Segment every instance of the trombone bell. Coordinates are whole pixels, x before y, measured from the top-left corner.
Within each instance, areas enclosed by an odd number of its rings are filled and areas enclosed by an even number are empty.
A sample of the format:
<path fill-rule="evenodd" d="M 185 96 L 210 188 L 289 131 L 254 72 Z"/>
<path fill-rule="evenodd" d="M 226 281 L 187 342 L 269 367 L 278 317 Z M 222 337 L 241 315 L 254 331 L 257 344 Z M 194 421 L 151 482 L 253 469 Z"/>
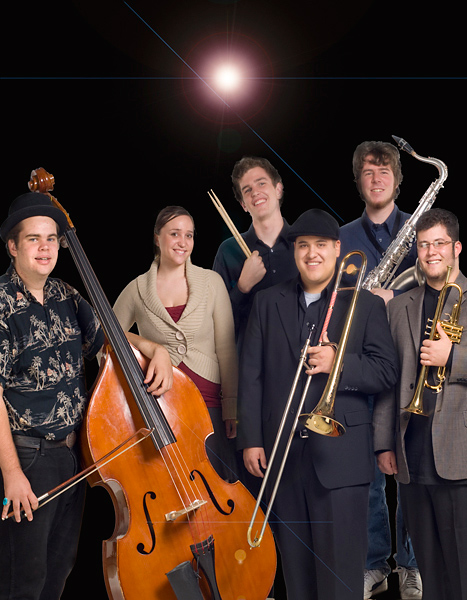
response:
<path fill-rule="evenodd" d="M 337 437 L 343 435 L 345 432 L 345 428 L 336 420 L 326 415 L 314 413 L 300 415 L 299 422 L 308 429 L 319 434 L 331 437 Z"/>

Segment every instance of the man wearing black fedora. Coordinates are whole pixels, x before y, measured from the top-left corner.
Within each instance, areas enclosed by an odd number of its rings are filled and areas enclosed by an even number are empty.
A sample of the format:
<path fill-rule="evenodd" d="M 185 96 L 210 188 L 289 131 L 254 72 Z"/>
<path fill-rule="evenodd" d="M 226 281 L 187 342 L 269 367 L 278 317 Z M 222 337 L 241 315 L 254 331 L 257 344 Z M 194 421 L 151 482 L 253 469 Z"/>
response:
<path fill-rule="evenodd" d="M 368 407 L 368 396 L 393 385 L 398 376 L 397 361 L 390 336 L 383 300 L 363 290 L 359 296 L 351 328 L 334 406 L 336 420 L 344 426 L 346 432 L 338 438 L 315 434 L 299 424 L 294 434 L 282 477 L 272 509 L 271 523 L 280 551 L 288 599 L 325 598 L 329 600 L 352 600 L 363 597 L 362 574 L 366 556 L 368 491 L 374 472 L 371 419 Z M 264 476 L 298 365 L 301 351 L 314 324 L 306 373 L 312 377 L 302 413 L 310 413 L 320 400 L 334 362 L 335 349 L 331 343 L 339 342 L 353 292 L 349 290 L 338 292 L 324 341 L 331 344 L 318 345 L 335 282 L 337 261 L 340 254 L 339 227 L 335 219 L 324 211 L 314 209 L 304 212 L 291 227 L 287 237 L 294 243 L 294 256 L 299 276 L 256 294 L 247 328 L 241 357 L 238 403 L 238 444 L 243 450 L 245 465 L 249 472 L 260 478 Z M 303 373 L 296 388 L 273 466 L 268 477 L 267 496 L 275 482 L 307 377 Z"/>
<path fill-rule="evenodd" d="M 50 276 L 57 262 L 60 240 L 67 227 L 67 219 L 46 194 L 31 192 L 18 197 L 11 203 L 8 216 L 0 228 L 0 233 L 12 262 L 6 273 L 0 279 L 0 489 L 3 493 L 2 521 L 0 525 L 0 600 L 54 600 L 60 598 L 67 578 L 75 561 L 84 500 L 84 484 L 76 485 L 35 512 L 39 497 L 69 479 L 79 471 L 79 463 L 75 441 L 87 402 L 87 392 L 84 377 L 84 358 L 93 359 L 103 345 L 104 335 L 93 309 L 71 286 Z M 172 368 L 166 349 L 132 335 L 131 340 L 140 350 L 151 358 L 149 391 L 160 395 L 171 386 Z"/>

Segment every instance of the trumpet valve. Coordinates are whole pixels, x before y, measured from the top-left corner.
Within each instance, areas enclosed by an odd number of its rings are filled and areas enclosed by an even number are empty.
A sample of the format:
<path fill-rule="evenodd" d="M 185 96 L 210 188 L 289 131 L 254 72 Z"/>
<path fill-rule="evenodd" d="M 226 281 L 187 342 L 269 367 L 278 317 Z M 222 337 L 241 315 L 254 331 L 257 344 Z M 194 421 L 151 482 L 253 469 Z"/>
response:
<path fill-rule="evenodd" d="M 460 343 L 463 331 L 463 326 L 458 325 L 450 320 L 448 321 L 439 321 L 444 331 L 447 335 L 452 343 Z M 435 341 L 440 338 L 440 337 L 437 331 L 434 336 Z"/>

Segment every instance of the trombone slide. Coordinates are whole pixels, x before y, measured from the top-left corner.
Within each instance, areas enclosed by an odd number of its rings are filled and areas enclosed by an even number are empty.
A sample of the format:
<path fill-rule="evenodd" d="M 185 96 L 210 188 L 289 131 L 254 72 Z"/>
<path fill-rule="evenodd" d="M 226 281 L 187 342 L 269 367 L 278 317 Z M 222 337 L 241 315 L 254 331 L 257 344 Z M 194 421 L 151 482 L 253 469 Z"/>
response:
<path fill-rule="evenodd" d="M 264 494 L 282 435 L 298 383 L 302 373 L 303 366 L 307 356 L 307 351 L 310 344 L 313 331 L 315 326 L 313 324 L 310 328 L 309 334 L 301 354 L 293 382 L 282 417 L 268 463 L 267 468 L 260 489 L 247 533 L 248 543 L 252 548 L 260 546 L 267 525 L 274 500 L 275 499 L 285 464 L 293 438 L 301 410 L 303 406 L 311 377 L 309 376 L 305 386 L 305 391 L 302 397 L 294 418 L 293 423 L 284 453 L 284 454 L 265 514 L 264 521 L 260 533 L 256 533 L 254 538 L 252 538 L 252 528 Z"/>
<path fill-rule="evenodd" d="M 342 275 L 345 269 L 349 274 L 356 269 L 354 265 L 344 266 L 350 257 L 356 254 L 360 255 L 362 262 L 356 288 L 354 292 L 333 366 L 325 391 L 332 390 L 332 403 L 328 396 L 324 406 L 318 405 L 310 415 L 301 415 L 301 414 L 312 378 L 312 374 L 308 375 L 300 401 L 296 411 L 282 459 L 265 514 L 263 525 L 259 533 L 252 537 L 252 530 L 261 501 L 265 491 L 290 410 L 295 393 L 307 355 L 307 351 L 310 344 L 314 325 L 310 329 L 309 336 L 302 351 L 294 379 L 282 417 L 268 463 L 247 533 L 248 543 L 253 548 L 258 547 L 261 543 L 277 492 L 293 438 L 299 422 L 303 423 L 302 418 L 315 427 L 308 427 L 307 423 L 303 424 L 313 431 L 327 435 L 341 435 L 346 430 L 338 422 L 333 419 L 333 404 L 342 368 L 342 360 L 359 290 L 360 291 L 366 266 L 366 255 L 358 250 L 346 255 L 340 265 L 334 288 L 319 339 L 319 344 L 323 344 L 324 339 L 337 296 Z"/>

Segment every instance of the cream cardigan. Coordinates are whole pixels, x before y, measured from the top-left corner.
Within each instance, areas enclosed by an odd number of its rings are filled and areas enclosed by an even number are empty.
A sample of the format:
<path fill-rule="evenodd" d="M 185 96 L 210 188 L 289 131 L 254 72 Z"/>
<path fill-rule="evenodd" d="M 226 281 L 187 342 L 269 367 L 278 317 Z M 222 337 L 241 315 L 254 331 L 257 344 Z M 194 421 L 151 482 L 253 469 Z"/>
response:
<path fill-rule="evenodd" d="M 115 313 L 123 329 L 127 331 L 136 323 L 140 335 L 164 346 L 168 351 L 173 365 L 177 366 L 182 362 L 197 374 L 212 382 L 221 384 L 222 394 L 222 415 L 224 420 L 236 418 L 238 370 L 233 318 L 230 300 L 223 280 L 216 272 L 195 266 L 189 260 L 186 264 L 186 274 L 188 286 L 188 301 L 179 321 L 175 323 L 159 299 L 157 292 L 157 280 L 158 262 L 154 261 L 149 270 L 129 283 L 119 296 L 114 306 Z"/>

